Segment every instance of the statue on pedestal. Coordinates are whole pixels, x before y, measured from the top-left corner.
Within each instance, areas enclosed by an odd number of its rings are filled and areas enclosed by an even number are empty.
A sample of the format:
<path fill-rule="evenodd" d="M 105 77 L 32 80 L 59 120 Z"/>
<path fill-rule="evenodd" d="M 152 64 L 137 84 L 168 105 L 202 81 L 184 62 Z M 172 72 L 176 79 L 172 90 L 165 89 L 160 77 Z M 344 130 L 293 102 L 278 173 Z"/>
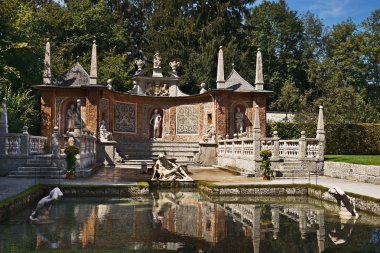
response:
<path fill-rule="evenodd" d="M 156 52 L 154 55 L 153 61 L 154 65 L 153 67 L 156 68 L 161 68 L 161 61 L 162 59 L 159 52 Z"/>
<path fill-rule="evenodd" d="M 50 210 L 53 202 L 63 196 L 63 194 L 59 188 L 55 187 L 52 191 L 50 191 L 49 195 L 41 199 L 38 203 L 35 210 L 30 216 L 30 221 L 35 223 L 39 223 L 48 220 L 50 216 Z"/>
<path fill-rule="evenodd" d="M 113 140 L 112 135 L 112 133 L 107 131 L 106 124 L 104 120 L 101 121 L 100 132 L 100 140 L 103 141 L 111 141 Z"/>
<path fill-rule="evenodd" d="M 164 154 L 160 154 L 153 168 L 154 168 L 153 177 L 152 175 L 152 180 L 156 180 L 157 179 L 160 181 L 193 181 L 193 179 L 186 174 L 185 170 L 181 167 L 183 166 L 178 165 L 167 160 Z"/>
<path fill-rule="evenodd" d="M 241 111 L 240 107 L 238 107 L 236 108 L 235 117 L 235 133 L 241 134 L 243 132 L 244 126 L 244 115 Z"/>
<path fill-rule="evenodd" d="M 150 120 L 150 125 L 154 126 L 153 127 L 153 138 L 154 140 L 158 138 L 160 138 L 161 132 L 161 128 L 162 118 L 160 114 L 158 113 L 158 109 L 155 109 L 153 114 Z"/>
<path fill-rule="evenodd" d="M 77 111 L 74 104 L 71 104 L 69 109 L 67 110 L 66 115 L 66 127 L 68 132 L 73 132 L 75 128 L 77 119 Z"/>
<path fill-rule="evenodd" d="M 207 130 L 207 132 L 203 137 L 203 141 L 206 142 L 215 142 L 215 129 L 213 125 L 214 124 L 210 124 Z"/>

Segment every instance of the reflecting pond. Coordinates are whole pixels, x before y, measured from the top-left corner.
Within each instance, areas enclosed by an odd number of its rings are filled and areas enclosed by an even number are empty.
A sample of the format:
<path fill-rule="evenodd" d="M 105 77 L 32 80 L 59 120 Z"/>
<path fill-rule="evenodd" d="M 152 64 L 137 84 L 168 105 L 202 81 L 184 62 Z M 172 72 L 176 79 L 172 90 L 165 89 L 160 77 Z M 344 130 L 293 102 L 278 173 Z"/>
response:
<path fill-rule="evenodd" d="M 187 252 L 333 252 L 380 252 L 380 217 L 362 213 L 358 219 L 339 219 L 335 204 L 304 198 L 253 198 L 248 197 L 244 199 L 231 197 L 211 199 L 196 192 L 159 192 L 148 197 L 116 199 L 110 198 L 71 198 L 65 197 L 54 203 L 51 212 L 51 221 L 47 224 L 30 224 L 28 218 L 35 206 L 22 211 L 0 225 L 0 252 L 14 252 L 28 250 L 67 249 L 122 249 L 126 250 L 157 249 Z"/>

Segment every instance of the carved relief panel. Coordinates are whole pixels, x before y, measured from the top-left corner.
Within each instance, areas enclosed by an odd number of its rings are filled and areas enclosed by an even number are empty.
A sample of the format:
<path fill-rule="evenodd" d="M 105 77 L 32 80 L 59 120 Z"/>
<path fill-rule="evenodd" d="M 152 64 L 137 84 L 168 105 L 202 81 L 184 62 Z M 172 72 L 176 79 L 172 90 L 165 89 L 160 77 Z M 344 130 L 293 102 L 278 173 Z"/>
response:
<path fill-rule="evenodd" d="M 195 135 L 199 134 L 199 106 L 197 105 L 191 105 L 187 106 L 181 106 L 177 107 L 176 120 L 176 134 L 182 134 Z"/>
<path fill-rule="evenodd" d="M 155 83 L 157 84 L 151 83 L 147 83 L 145 91 L 146 95 L 151 96 L 169 96 L 169 84 L 165 84 L 159 83 L 161 84 Z"/>
<path fill-rule="evenodd" d="M 117 102 L 115 103 L 114 130 L 114 131 L 121 132 L 131 133 L 135 133 L 136 131 L 136 124 L 137 120 L 136 111 L 136 104 Z"/>

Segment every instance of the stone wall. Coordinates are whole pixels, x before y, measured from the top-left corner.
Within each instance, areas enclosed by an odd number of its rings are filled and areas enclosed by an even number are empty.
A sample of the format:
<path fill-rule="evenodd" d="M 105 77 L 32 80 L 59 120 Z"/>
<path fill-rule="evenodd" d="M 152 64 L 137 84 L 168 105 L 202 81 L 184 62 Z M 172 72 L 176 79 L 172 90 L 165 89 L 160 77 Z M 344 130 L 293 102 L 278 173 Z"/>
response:
<path fill-rule="evenodd" d="M 376 184 L 380 184 L 380 166 L 368 165 L 363 165 L 347 163 L 339 162 L 332 162 L 324 161 L 324 175 L 331 177 L 344 179 L 357 181 Z"/>

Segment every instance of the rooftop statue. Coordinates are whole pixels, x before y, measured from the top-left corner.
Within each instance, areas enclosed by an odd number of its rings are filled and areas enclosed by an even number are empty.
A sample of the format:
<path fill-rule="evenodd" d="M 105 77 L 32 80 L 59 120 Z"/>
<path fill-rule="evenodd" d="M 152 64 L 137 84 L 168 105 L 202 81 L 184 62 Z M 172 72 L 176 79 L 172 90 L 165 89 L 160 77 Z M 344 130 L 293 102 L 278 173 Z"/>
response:
<path fill-rule="evenodd" d="M 154 65 L 154 68 L 161 68 L 161 61 L 162 59 L 159 52 L 157 51 L 154 55 L 153 61 Z"/>
<path fill-rule="evenodd" d="M 60 189 L 57 187 L 50 191 L 49 195 L 41 199 L 38 203 L 35 210 L 30 216 L 30 221 L 34 223 L 40 223 L 49 219 L 50 215 L 50 210 L 53 203 L 56 200 L 63 196 L 63 194 Z"/>
<path fill-rule="evenodd" d="M 193 179 L 187 175 L 187 174 L 183 168 L 179 165 L 166 159 L 165 155 L 164 154 L 160 154 L 159 156 L 158 154 L 158 159 L 154 165 L 154 170 L 152 178 L 152 180 L 156 180 L 157 179 L 160 181 L 193 181 Z"/>

